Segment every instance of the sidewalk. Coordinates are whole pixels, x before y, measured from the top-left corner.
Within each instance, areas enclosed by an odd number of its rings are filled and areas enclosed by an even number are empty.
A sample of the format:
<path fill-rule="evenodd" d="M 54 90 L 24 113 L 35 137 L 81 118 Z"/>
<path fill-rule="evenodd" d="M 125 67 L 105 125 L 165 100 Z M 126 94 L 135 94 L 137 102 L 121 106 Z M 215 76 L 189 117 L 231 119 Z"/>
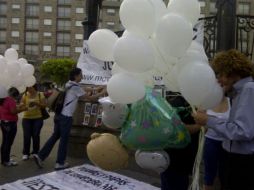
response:
<path fill-rule="evenodd" d="M 12 150 L 11 154 L 13 159 L 17 160 L 19 165 L 15 167 L 5 167 L 0 164 L 0 185 L 7 183 L 13 182 L 19 179 L 23 179 L 34 176 L 54 171 L 54 166 L 56 157 L 56 153 L 58 144 L 56 144 L 49 157 L 45 160 L 44 164 L 44 168 L 40 169 L 35 165 L 33 158 L 28 159 L 30 160 L 24 161 L 22 159 L 23 135 L 22 126 L 21 128 L 20 118 L 18 125 L 18 129 L 17 133 Z M 130 163 L 127 169 L 121 170 L 116 173 L 122 174 L 135 179 L 141 181 L 148 183 L 155 186 L 159 187 L 160 185 L 159 175 L 150 171 L 143 170 L 136 165 L 134 158 L 130 158 Z M 50 136 L 53 129 L 53 113 L 50 118 L 47 120 L 45 122 L 41 132 L 41 145 L 42 147 L 49 136 Z M 86 158 L 78 158 L 68 157 L 67 160 L 70 163 L 71 167 L 81 165 L 86 163 L 90 164 L 90 161 Z M 2 140 L 2 135 L 0 135 L 0 143 Z"/>

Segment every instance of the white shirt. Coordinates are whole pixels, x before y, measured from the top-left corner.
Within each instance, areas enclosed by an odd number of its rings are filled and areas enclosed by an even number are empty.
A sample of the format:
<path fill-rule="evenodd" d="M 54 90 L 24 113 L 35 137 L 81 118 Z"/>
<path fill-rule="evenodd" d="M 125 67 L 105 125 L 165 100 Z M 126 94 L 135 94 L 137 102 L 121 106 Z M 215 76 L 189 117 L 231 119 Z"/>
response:
<path fill-rule="evenodd" d="M 68 81 L 65 87 L 67 88 L 71 86 L 73 86 L 69 89 L 68 89 L 66 94 L 63 108 L 61 114 L 65 116 L 72 117 L 77 105 L 78 100 L 81 96 L 85 95 L 85 91 L 79 86 L 79 84 L 73 81 Z"/>

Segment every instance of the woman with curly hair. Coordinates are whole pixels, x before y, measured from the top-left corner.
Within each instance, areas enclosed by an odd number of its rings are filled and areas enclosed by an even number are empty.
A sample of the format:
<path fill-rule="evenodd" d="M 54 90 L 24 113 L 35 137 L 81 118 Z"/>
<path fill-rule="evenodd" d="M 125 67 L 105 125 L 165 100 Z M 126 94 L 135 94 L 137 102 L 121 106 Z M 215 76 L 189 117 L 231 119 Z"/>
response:
<path fill-rule="evenodd" d="M 223 136 L 223 168 L 224 174 L 222 180 L 222 188 L 228 190 L 238 190 L 242 189 L 247 190 L 254 190 L 254 179 L 253 181 L 254 172 L 254 103 L 253 99 L 254 95 L 254 83 L 252 75 L 253 73 L 253 66 L 246 56 L 236 50 L 229 50 L 224 52 L 218 53 L 213 62 L 212 66 L 217 76 L 218 81 L 232 102 L 229 119 L 224 119 L 210 116 L 205 113 L 198 112 L 197 114 L 193 115 L 196 123 L 207 126 L 209 128 L 213 129 Z"/>

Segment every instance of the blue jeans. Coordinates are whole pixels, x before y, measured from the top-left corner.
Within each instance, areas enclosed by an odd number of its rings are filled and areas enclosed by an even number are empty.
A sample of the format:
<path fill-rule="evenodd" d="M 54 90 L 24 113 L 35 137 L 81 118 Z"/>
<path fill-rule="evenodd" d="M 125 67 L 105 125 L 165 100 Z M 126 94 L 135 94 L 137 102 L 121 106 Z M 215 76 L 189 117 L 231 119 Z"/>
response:
<path fill-rule="evenodd" d="M 23 154 L 26 155 L 30 155 L 30 150 L 31 138 L 33 141 L 33 149 L 32 154 L 37 154 L 40 148 L 40 135 L 41 129 L 43 125 L 43 121 L 41 118 L 33 119 L 23 118 L 22 122 L 23 130 L 24 141 L 23 148 Z"/>
<path fill-rule="evenodd" d="M 63 164 L 64 164 L 66 158 L 68 141 L 69 136 L 71 127 L 72 125 L 72 117 L 68 117 L 60 114 L 56 114 L 54 118 L 54 131 L 50 138 L 47 141 L 43 147 L 38 154 L 41 160 L 45 160 L 49 155 L 54 146 L 58 139 L 60 139 L 57 155 L 57 158 L 56 163 Z"/>
<path fill-rule="evenodd" d="M 17 129 L 17 123 L 16 121 L 10 122 L 6 122 L 2 121 L 1 123 L 2 135 L 1 156 L 1 163 L 9 162 L 10 160 L 10 155 L 11 147 L 14 141 L 16 135 Z"/>

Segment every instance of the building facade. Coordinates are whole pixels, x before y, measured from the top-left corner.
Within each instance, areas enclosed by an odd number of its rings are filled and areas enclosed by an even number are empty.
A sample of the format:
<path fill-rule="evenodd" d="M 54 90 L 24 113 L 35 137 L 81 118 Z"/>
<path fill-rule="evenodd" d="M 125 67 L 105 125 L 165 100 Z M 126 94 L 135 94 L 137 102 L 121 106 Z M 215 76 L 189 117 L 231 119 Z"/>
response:
<path fill-rule="evenodd" d="M 77 60 L 82 49 L 83 41 L 83 30 L 82 21 L 86 18 L 85 7 L 85 0 L 9 0 L 0 0 L 0 54 L 3 54 L 6 49 L 12 47 L 18 51 L 20 57 L 23 57 L 32 63 L 36 64 L 50 58 L 63 57 L 69 57 Z"/>

